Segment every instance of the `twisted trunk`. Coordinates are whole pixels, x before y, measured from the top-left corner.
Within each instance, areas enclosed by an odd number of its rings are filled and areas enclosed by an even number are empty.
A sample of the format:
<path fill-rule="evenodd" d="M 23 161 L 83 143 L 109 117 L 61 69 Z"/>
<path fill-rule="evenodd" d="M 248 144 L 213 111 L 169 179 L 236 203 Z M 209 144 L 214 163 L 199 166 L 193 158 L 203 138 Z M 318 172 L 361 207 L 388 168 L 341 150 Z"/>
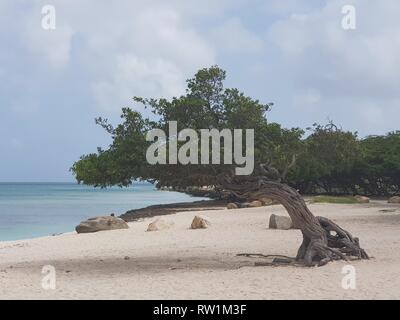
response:
<path fill-rule="evenodd" d="M 255 186 L 253 182 L 242 185 L 237 185 L 230 183 L 226 186 L 235 192 L 242 190 L 246 190 L 245 195 L 250 193 L 254 197 L 266 197 L 279 202 L 284 206 L 292 220 L 294 225 L 301 230 L 303 236 L 303 240 L 295 259 L 302 262 L 307 266 L 320 265 L 324 265 L 330 261 L 343 259 L 347 261 L 347 256 L 353 256 L 362 259 L 368 259 L 366 252 L 360 247 L 358 238 L 354 238 L 350 233 L 343 229 L 333 222 L 326 218 L 314 216 L 308 208 L 305 202 L 299 193 L 294 189 L 285 184 L 279 182 L 260 179 Z"/>

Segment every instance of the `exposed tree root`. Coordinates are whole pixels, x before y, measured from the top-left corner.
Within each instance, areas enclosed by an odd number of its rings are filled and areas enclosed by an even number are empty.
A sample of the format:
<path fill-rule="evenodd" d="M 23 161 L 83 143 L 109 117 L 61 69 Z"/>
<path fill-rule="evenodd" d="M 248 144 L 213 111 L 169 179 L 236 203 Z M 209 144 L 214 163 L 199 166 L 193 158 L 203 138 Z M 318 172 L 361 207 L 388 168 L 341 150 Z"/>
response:
<path fill-rule="evenodd" d="M 236 256 L 242 256 L 250 258 L 263 258 L 268 261 L 257 261 L 253 264 L 256 266 L 271 266 L 275 267 L 282 266 L 307 267 L 311 265 L 307 265 L 304 260 L 298 260 L 295 258 L 282 255 L 266 255 L 258 253 L 241 253 Z M 351 261 L 355 260 L 359 260 L 359 258 L 352 256 L 353 257 L 348 256 L 350 257 L 346 257 L 346 261 L 351 260 Z M 315 266 L 320 266 L 325 265 L 320 262 L 312 264 Z M 325 264 L 327 263 L 333 260 L 327 260 Z M 340 260 L 339 258 L 335 260 Z"/>
<path fill-rule="evenodd" d="M 355 237 L 332 221 L 326 218 L 314 216 L 308 208 L 300 194 L 294 189 L 279 181 L 271 181 L 266 177 L 258 177 L 254 179 L 250 177 L 243 184 L 243 177 L 241 182 L 234 181 L 235 178 L 226 179 L 224 183 L 225 188 L 245 197 L 251 196 L 260 198 L 265 197 L 278 201 L 284 206 L 296 227 L 300 229 L 303 235 L 303 240 L 295 259 L 296 264 L 302 264 L 308 266 L 322 266 L 331 261 L 340 260 L 348 260 L 348 257 L 354 257 L 358 259 L 369 259 L 368 255 L 360 246 L 359 239 Z"/>
<path fill-rule="evenodd" d="M 267 262 L 255 262 L 255 266 L 304 266 L 304 264 L 296 260 L 295 258 L 282 255 L 266 255 L 258 253 L 240 253 L 242 254 L 237 254 L 237 256 L 243 256 L 251 258 L 265 258 L 271 260 Z"/>
<path fill-rule="evenodd" d="M 339 249 L 332 252 L 339 252 L 348 256 L 354 256 L 360 259 L 369 259 L 369 257 L 365 250 L 360 247 L 359 239 L 357 237 L 353 237 L 350 233 L 342 228 L 332 221 L 324 217 L 317 217 L 320 224 L 327 234 L 327 244 L 330 250 L 334 250 L 333 247 Z"/>

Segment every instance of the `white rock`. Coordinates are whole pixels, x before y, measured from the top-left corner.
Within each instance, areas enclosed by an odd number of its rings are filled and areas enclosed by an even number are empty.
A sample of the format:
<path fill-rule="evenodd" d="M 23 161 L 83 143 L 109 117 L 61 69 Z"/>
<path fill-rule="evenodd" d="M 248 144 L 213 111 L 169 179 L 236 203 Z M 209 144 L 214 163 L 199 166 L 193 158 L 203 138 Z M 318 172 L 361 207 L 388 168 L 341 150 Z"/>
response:
<path fill-rule="evenodd" d="M 257 207 L 262 207 L 263 205 L 264 204 L 260 201 L 256 200 L 257 201 L 253 201 L 249 203 L 249 207 L 254 207 L 252 208 Z"/>
<path fill-rule="evenodd" d="M 211 224 L 209 218 L 205 216 L 201 215 L 196 215 L 198 216 L 195 216 L 191 224 L 191 229 L 203 229 L 208 228 Z"/>
<path fill-rule="evenodd" d="M 227 209 L 236 209 L 239 207 L 234 203 L 228 203 L 227 205 Z"/>
<path fill-rule="evenodd" d="M 100 216 L 98 217 L 94 217 L 80 223 L 75 229 L 77 233 L 89 233 L 101 231 L 121 229 L 125 229 L 129 228 L 128 224 L 122 219 L 114 216 Z"/>
<path fill-rule="evenodd" d="M 368 203 L 370 202 L 370 198 L 369 198 L 365 196 L 362 196 L 358 195 L 354 197 L 357 201 L 357 202 L 362 203 Z"/>
<path fill-rule="evenodd" d="M 269 227 L 270 229 L 274 229 L 287 230 L 292 228 L 293 226 L 293 224 L 291 218 L 286 216 L 280 216 L 273 214 L 271 214 L 269 222 Z"/>
<path fill-rule="evenodd" d="M 147 229 L 148 232 L 153 231 L 158 231 L 168 229 L 173 225 L 173 222 L 168 222 L 160 218 L 157 219 L 150 223 Z"/>
<path fill-rule="evenodd" d="M 395 197 L 391 197 L 388 201 L 388 203 L 391 203 L 400 204 L 400 196 L 393 196 Z"/>

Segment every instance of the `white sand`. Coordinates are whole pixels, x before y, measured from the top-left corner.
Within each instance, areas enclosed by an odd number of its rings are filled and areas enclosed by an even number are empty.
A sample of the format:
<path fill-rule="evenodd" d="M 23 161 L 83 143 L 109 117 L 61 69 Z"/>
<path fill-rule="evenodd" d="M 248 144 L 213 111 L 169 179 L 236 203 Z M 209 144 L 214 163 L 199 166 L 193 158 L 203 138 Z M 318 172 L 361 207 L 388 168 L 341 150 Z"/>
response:
<path fill-rule="evenodd" d="M 347 205 L 315 204 L 309 205 L 314 214 L 329 217 L 360 238 L 362 245 L 373 258 L 368 261 L 352 261 L 356 269 L 356 290 L 343 290 L 341 283 L 343 276 L 342 267 L 349 263 L 343 261 L 335 262 L 319 268 L 285 267 L 255 267 L 254 263 L 266 259 L 239 257 L 235 254 L 246 252 L 295 256 L 301 241 L 300 230 L 268 230 L 267 225 L 270 214 L 286 214 L 281 206 L 246 209 L 208 211 L 203 214 L 211 218 L 213 225 L 207 230 L 192 230 L 188 228 L 196 212 L 179 213 L 162 218 L 175 223 L 170 230 L 146 232 L 147 226 L 154 218 L 130 224 L 130 229 L 103 232 L 92 234 L 71 234 L 20 241 L 0 243 L 0 299 L 80 299 L 245 299 L 396 299 L 400 298 L 400 206 L 389 205 L 379 202 L 369 204 Z M 56 290 L 44 290 L 41 286 L 43 265 L 55 266 L 57 274 Z M 397 208 L 397 212 L 381 213 L 379 209 Z"/>

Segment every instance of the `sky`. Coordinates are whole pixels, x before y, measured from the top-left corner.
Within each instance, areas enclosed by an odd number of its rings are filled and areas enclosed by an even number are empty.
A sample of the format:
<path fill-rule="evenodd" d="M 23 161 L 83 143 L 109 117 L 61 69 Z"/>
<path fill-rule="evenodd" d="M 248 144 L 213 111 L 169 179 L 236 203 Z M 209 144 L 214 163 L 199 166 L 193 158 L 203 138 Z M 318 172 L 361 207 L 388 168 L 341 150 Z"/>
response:
<path fill-rule="evenodd" d="M 0 182 L 52 181 L 57 182 L 74 181 L 69 168 L 81 155 L 96 151 L 97 146 L 106 147 L 110 142 L 108 135 L 94 123 L 94 117 L 101 116 L 117 124 L 121 108 L 128 106 L 142 111 L 142 107 L 134 104 L 131 98 L 135 96 L 171 98 L 185 93 L 185 79 L 192 77 L 198 69 L 217 64 L 227 71 L 226 87 L 235 87 L 265 103 L 274 102 L 274 107 L 267 117 L 287 127 L 310 127 L 314 122 L 325 123 L 330 119 L 346 130 L 358 131 L 360 136 L 383 133 L 400 129 L 400 2 L 396 0 L 369 1 L 365 0 L 253 0 L 150 1 L 120 0 L 113 1 L 103 0 L 0 0 Z M 355 7 L 355 29 L 342 28 L 342 21 L 346 14 L 341 11 L 346 4 Z M 44 5 L 52 5 L 55 10 L 55 29 L 43 28 L 43 21 L 48 14 L 42 11 Z"/>

